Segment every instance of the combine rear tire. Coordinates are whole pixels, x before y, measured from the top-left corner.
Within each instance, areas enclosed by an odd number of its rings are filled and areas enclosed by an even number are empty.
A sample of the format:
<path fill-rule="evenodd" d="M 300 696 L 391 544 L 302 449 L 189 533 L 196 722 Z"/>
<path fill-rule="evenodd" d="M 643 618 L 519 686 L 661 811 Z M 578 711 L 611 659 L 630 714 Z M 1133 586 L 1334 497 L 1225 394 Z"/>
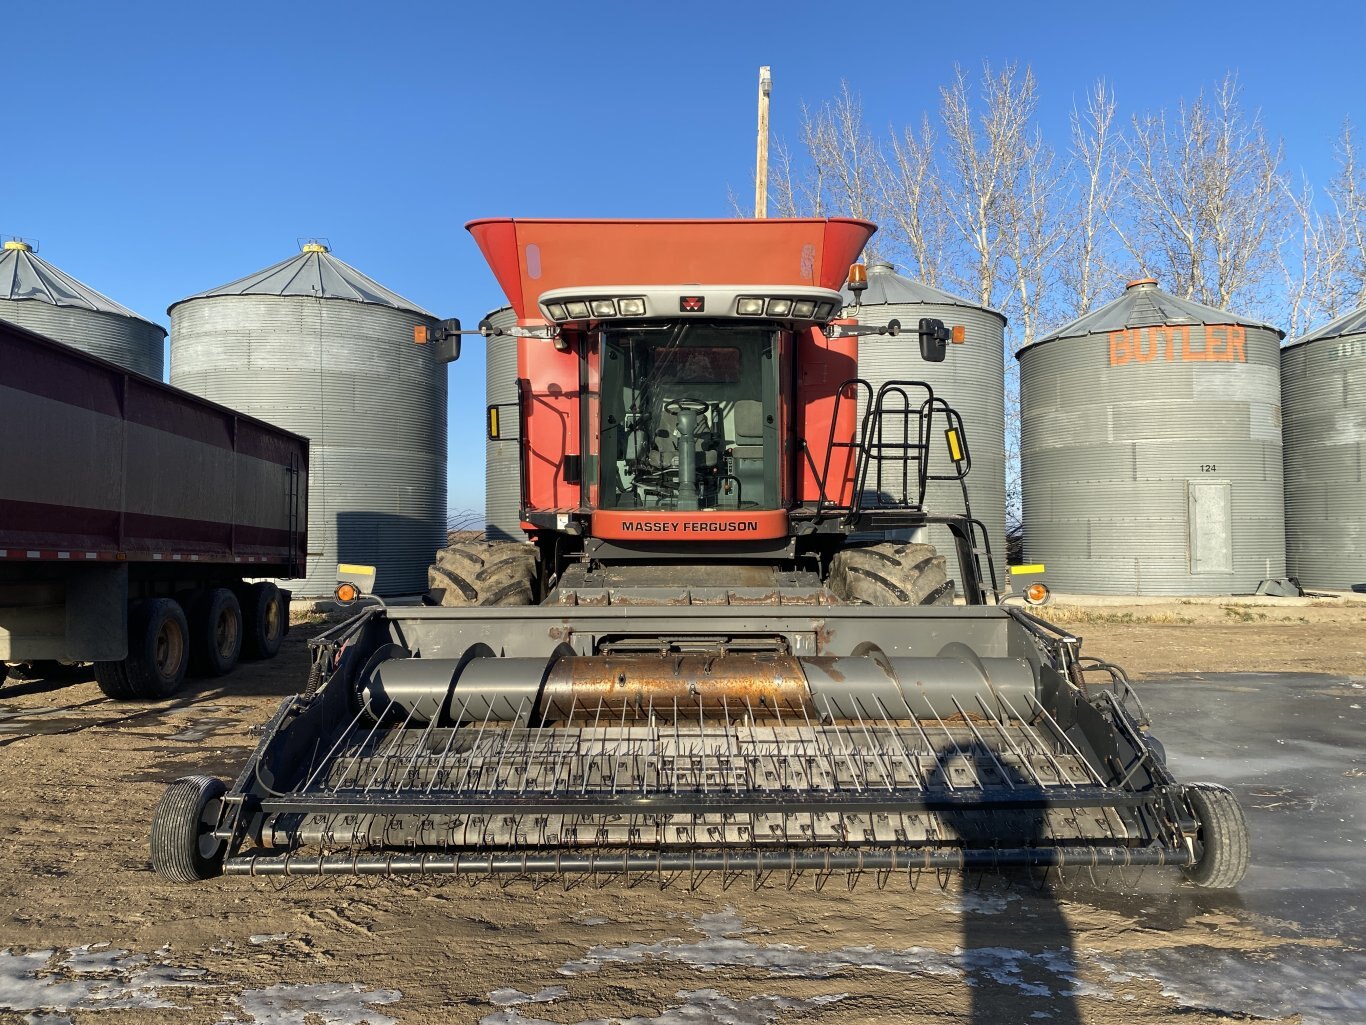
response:
<path fill-rule="evenodd" d="M 217 588 L 197 593 L 187 608 L 190 636 L 190 672 L 201 677 L 218 677 L 230 672 L 236 665 L 241 653 L 243 641 L 243 623 L 242 610 L 236 596 L 227 588 Z"/>
<path fill-rule="evenodd" d="M 242 617 L 244 629 L 242 648 L 242 657 L 249 659 L 272 659 L 278 652 L 288 625 L 288 609 L 282 593 L 275 584 L 268 582 L 259 582 L 251 585 L 244 593 L 242 599 Z"/>
<path fill-rule="evenodd" d="M 135 602 L 129 610 L 128 657 L 121 662 L 94 662 L 95 677 L 100 689 L 113 699 L 161 699 L 171 696 L 182 684 L 188 667 L 189 635 L 187 619 L 181 606 L 175 600 L 162 598 Z"/>
<path fill-rule="evenodd" d="M 176 882 L 192 882 L 207 879 L 219 873 L 224 842 L 212 834 L 218 823 L 222 795 L 226 788 L 219 779 L 203 776 L 182 777 L 168 786 L 154 813 L 150 836 L 151 867 L 163 878 Z"/>
<path fill-rule="evenodd" d="M 837 552 L 832 561 L 829 583 L 831 589 L 841 600 L 878 606 L 951 605 L 954 597 L 953 582 L 947 578 L 945 560 L 931 545 L 896 542 L 883 542 L 867 546 L 844 548 Z"/>
<path fill-rule="evenodd" d="M 436 553 L 436 561 L 428 570 L 429 590 L 427 600 L 431 604 L 447 607 L 491 606 L 524 606 L 534 604 L 537 575 L 537 551 L 526 543 L 473 541 L 458 543 Z"/>
<path fill-rule="evenodd" d="M 1250 845 L 1246 820 L 1234 796 L 1227 788 L 1209 783 L 1193 783 L 1185 788 L 1186 797 L 1199 825 L 1196 839 L 1199 859 L 1196 863 L 1183 869 L 1186 878 L 1200 887 L 1223 889 L 1236 886 L 1246 874 L 1250 858 Z"/>

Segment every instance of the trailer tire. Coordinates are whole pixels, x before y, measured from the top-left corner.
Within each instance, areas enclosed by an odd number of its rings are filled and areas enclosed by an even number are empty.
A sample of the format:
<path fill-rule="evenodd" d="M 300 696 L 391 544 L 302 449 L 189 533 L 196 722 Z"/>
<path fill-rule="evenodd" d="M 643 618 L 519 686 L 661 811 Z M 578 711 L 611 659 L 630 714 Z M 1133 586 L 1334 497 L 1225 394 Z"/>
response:
<path fill-rule="evenodd" d="M 458 543 L 436 552 L 436 562 L 428 568 L 429 589 L 426 600 L 429 604 L 447 607 L 498 606 L 525 606 L 534 604 L 537 575 L 537 551 L 526 543 L 470 541 Z"/>
<path fill-rule="evenodd" d="M 189 643 L 188 623 L 183 608 L 173 599 L 160 598 L 134 602 L 129 609 L 128 657 L 120 662 L 94 662 L 96 682 L 106 695 L 117 700 L 140 699 L 163 699 L 175 693 L 183 682 L 188 667 Z"/>
<path fill-rule="evenodd" d="M 951 605 L 954 597 L 953 581 L 947 577 L 945 558 L 930 545 L 898 542 L 882 542 L 873 545 L 842 548 L 833 558 L 828 582 L 831 590 L 843 601 L 878 606 L 904 606 Z"/>
<path fill-rule="evenodd" d="M 195 593 L 186 607 L 190 645 L 190 674 L 203 677 L 219 677 L 231 671 L 238 662 L 243 646 L 243 618 L 241 606 L 233 592 L 225 588 L 215 588 Z"/>
<path fill-rule="evenodd" d="M 288 612 L 282 593 L 275 584 L 268 582 L 259 582 L 248 586 L 242 597 L 242 620 L 243 624 L 242 657 L 255 660 L 271 659 L 278 653 L 288 626 Z"/>
<path fill-rule="evenodd" d="M 212 831 L 217 827 L 222 796 L 227 789 L 219 779 L 205 776 L 189 776 L 177 780 L 168 786 L 157 806 L 153 816 L 149 843 L 152 867 L 162 878 L 175 882 L 194 882 L 210 878 L 220 873 L 224 841 L 213 836 Z"/>
<path fill-rule="evenodd" d="M 1250 843 L 1246 821 L 1234 795 L 1225 787 L 1208 783 L 1192 783 L 1185 788 L 1185 796 L 1199 824 L 1197 838 L 1200 854 L 1196 864 L 1182 868 L 1186 878 L 1196 885 L 1207 888 L 1225 889 L 1234 887 L 1243 879 L 1250 862 Z"/>

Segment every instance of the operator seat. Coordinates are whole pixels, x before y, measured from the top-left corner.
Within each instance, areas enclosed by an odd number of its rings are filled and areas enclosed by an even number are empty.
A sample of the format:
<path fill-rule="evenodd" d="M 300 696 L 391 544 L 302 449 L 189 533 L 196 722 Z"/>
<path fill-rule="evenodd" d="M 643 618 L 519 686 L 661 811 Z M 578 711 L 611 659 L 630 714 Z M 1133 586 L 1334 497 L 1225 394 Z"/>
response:
<path fill-rule="evenodd" d="M 677 468 L 679 455 L 678 416 L 663 407 L 667 404 L 662 402 L 655 420 L 656 425 L 652 445 L 654 455 L 651 461 L 661 469 Z M 694 457 L 699 468 L 714 468 L 720 464 L 720 445 L 711 425 L 711 418 L 707 413 L 699 414 L 694 439 Z"/>

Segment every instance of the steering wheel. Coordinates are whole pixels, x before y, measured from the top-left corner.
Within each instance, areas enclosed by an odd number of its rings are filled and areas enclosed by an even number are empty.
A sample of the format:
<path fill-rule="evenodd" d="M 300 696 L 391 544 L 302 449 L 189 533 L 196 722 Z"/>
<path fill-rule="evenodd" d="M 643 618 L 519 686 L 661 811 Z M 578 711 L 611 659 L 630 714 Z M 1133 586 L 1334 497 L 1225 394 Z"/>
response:
<path fill-rule="evenodd" d="M 664 405 L 665 411 L 675 415 L 682 410 L 687 410 L 700 413 L 709 411 L 709 403 L 693 398 L 685 398 L 666 401 Z"/>

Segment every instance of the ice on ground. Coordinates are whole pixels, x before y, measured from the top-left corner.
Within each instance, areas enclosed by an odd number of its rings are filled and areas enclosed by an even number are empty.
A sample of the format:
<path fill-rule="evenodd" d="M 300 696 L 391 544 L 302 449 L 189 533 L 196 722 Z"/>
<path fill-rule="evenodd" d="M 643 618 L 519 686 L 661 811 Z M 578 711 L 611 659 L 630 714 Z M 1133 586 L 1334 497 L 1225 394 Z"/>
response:
<path fill-rule="evenodd" d="M 512 1006 L 527 1003 L 539 1003 L 550 1002 L 568 995 L 568 990 L 562 986 L 553 986 L 544 988 L 533 994 L 528 994 L 516 988 L 500 988 L 489 993 L 488 998 L 490 1002 L 499 1007 Z"/>
<path fill-rule="evenodd" d="M 847 998 L 847 993 L 822 995 L 807 999 L 763 995 L 738 1000 L 711 988 L 677 992 L 676 997 L 683 1000 L 682 1004 L 667 1007 L 657 1015 L 588 1019 L 577 1021 L 572 1025 L 696 1025 L 701 1022 L 723 1025 L 768 1025 L 781 1015 L 800 1015 Z M 514 1008 L 495 1012 L 480 1019 L 479 1025 L 558 1025 L 546 1019 L 527 1017 Z"/>
<path fill-rule="evenodd" d="M 1160 981 L 1163 993 L 1184 1007 L 1269 1017 L 1301 1015 L 1304 1025 L 1357 1025 L 1366 1020 L 1366 953 L 1292 945 L 1259 955 L 1202 947 L 1146 952 L 1131 959 L 1139 971 Z"/>
<path fill-rule="evenodd" d="M 17 954 L 8 949 L 0 950 L 0 1009 L 28 1012 L 65 1012 L 88 1009 L 173 1008 L 180 1006 L 160 994 L 166 987 L 199 987 L 205 972 L 197 969 L 184 969 L 162 964 L 146 967 L 148 958 L 102 944 L 71 948 L 62 955 L 51 949 Z"/>
<path fill-rule="evenodd" d="M 609 965 L 634 965 L 657 961 L 683 963 L 705 971 L 737 967 L 764 970 L 775 976 L 825 978 L 851 970 L 863 969 L 911 975 L 959 978 L 971 984 L 980 976 L 1017 989 L 1024 995 L 1044 997 L 1085 993 L 1102 999 L 1116 999 L 1108 989 L 1080 980 L 1072 952 L 1052 949 L 1034 953 L 1012 948 L 981 948 L 946 952 L 920 946 L 890 950 L 867 946 L 849 946 L 830 951 L 815 951 L 785 943 L 761 944 L 739 935 L 747 931 L 732 908 L 721 912 L 700 916 L 690 927 L 702 939 L 669 938 L 652 943 L 633 943 L 622 946 L 593 945 L 582 958 L 564 963 L 558 973 L 570 977 L 594 973 Z"/>
<path fill-rule="evenodd" d="M 319 1021 L 327 1025 L 397 1025 L 399 1020 L 374 1009 L 373 1005 L 392 1005 L 402 997 L 397 990 L 368 990 L 360 984 L 321 984 L 278 984 L 262 989 L 248 990 L 236 997 L 236 1002 L 251 1022 L 261 1025 L 312 1025 Z"/>
<path fill-rule="evenodd" d="M 1008 902 L 1020 899 L 1012 894 L 976 893 L 967 892 L 946 897 L 940 906 L 940 910 L 956 915 L 971 914 L 992 915 L 1005 912 Z"/>

